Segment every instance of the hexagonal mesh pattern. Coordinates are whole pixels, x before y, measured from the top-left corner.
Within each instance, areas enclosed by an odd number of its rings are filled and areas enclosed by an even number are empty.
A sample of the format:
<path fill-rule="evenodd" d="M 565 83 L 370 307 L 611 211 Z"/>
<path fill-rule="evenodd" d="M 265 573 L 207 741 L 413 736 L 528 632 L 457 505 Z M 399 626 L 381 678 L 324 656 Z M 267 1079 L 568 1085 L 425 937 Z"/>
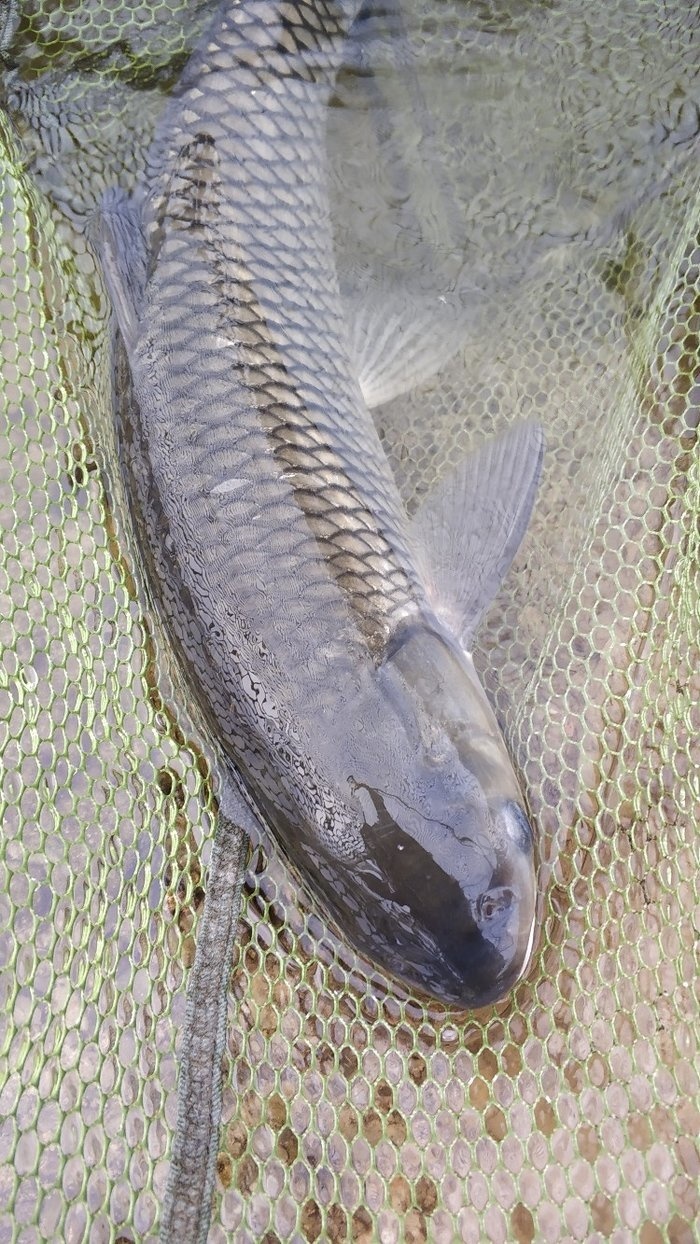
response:
<path fill-rule="evenodd" d="M 548 431 L 547 469 L 531 530 L 480 638 L 479 662 L 521 769 L 541 840 L 542 940 L 532 968 L 508 1002 L 471 1017 L 430 1007 L 366 975 L 282 867 L 259 850 L 250 864 L 230 992 L 223 1116 L 210 1241 L 486 1241 L 630 1240 L 691 1244 L 698 1217 L 697 939 L 700 928 L 697 827 L 700 822 L 700 463 L 696 439 L 700 398 L 700 198 L 689 152 L 697 132 L 697 55 L 687 4 L 535 5 L 508 0 L 428 11 L 410 34 L 426 50 L 448 39 L 454 69 L 470 68 L 460 126 L 454 107 L 440 132 L 442 75 L 426 72 L 421 83 L 457 196 L 472 224 L 479 292 L 466 346 L 433 382 L 377 412 L 381 431 L 409 507 L 472 440 L 533 414 Z M 134 180 L 159 107 L 205 17 L 206 5 L 81 3 L 75 7 L 31 0 L 0 21 L 8 121 L 0 129 L 0 529 L 0 814 L 0 1154 L 0 1240 L 155 1240 L 177 1116 L 177 1046 L 207 881 L 213 823 L 212 769 L 140 576 L 113 440 L 105 293 L 78 223 L 114 176 Z M 497 69 L 504 48 L 513 73 Z"/>

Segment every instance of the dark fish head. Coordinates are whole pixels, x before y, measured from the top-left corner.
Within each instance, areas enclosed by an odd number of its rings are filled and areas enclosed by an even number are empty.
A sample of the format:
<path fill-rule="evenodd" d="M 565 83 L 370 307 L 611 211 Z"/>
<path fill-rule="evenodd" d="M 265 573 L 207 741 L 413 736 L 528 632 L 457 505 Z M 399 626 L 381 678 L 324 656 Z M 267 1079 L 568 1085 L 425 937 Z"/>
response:
<path fill-rule="evenodd" d="M 348 924 L 347 899 L 354 910 L 354 939 L 371 958 L 408 983 L 448 1003 L 473 1009 L 499 1000 L 507 995 L 528 965 L 535 932 L 535 877 L 533 836 L 523 808 L 509 801 L 496 810 L 493 818 L 503 836 L 498 850 L 479 847 L 481 826 L 466 827 L 471 807 L 461 819 L 455 810 L 450 822 L 426 822 L 418 829 L 419 815 L 383 792 L 363 788 L 363 801 L 376 809 L 376 821 L 365 826 L 366 857 L 355 865 L 351 884 L 344 894 L 336 885 L 333 902 L 345 928 Z"/>
<path fill-rule="evenodd" d="M 347 885 L 333 884 L 332 902 L 342 925 L 369 956 L 405 981 L 449 1003 L 474 1009 L 505 997 L 528 965 L 535 934 L 536 869 L 533 833 L 501 734 L 468 658 L 434 629 L 421 627 L 408 636 L 389 655 L 380 674 L 383 692 L 390 699 L 402 744 L 400 752 L 389 753 L 379 782 L 354 779 L 354 794 L 364 816 L 362 858 L 353 861 Z M 410 774 L 398 775 L 391 759 L 399 754 L 411 757 Z"/>

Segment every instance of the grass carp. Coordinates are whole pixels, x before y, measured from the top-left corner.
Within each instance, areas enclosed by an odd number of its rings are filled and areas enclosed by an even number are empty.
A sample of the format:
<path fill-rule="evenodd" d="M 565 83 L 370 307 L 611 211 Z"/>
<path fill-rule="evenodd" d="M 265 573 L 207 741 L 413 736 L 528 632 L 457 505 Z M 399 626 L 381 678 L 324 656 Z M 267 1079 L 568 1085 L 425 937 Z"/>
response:
<path fill-rule="evenodd" d="M 362 391 L 351 331 L 340 301 L 329 212 L 325 144 L 327 106 L 347 34 L 360 6 L 353 0 L 249 0 L 225 4 L 183 75 L 159 127 L 149 162 L 156 174 L 140 199 L 113 190 L 105 199 L 99 226 L 104 267 L 134 387 L 120 430 L 135 517 L 161 610 L 200 703 L 256 809 L 352 943 L 392 974 L 445 1001 L 472 1007 L 503 997 L 525 968 L 534 938 L 535 876 L 533 835 L 513 767 L 469 654 L 472 636 L 504 577 L 528 524 L 541 468 L 544 441 L 536 424 L 517 425 L 446 476 L 410 520 L 406 515 Z"/>

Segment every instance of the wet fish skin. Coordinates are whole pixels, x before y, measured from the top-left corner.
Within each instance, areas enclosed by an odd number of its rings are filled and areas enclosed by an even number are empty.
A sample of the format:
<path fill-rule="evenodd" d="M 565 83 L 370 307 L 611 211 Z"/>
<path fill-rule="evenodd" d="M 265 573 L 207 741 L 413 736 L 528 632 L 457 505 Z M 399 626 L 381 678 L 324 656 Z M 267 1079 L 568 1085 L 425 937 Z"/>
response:
<path fill-rule="evenodd" d="M 134 385 L 120 372 L 121 438 L 136 523 L 162 612 L 196 694 L 257 810 L 357 948 L 399 977 L 449 1002 L 475 1007 L 505 994 L 523 970 L 532 946 L 535 884 L 532 834 L 510 760 L 465 648 L 528 523 L 543 451 L 538 429 L 521 429 L 485 457 L 495 495 L 486 544 L 477 544 L 487 481 L 478 482 L 456 475 L 409 525 L 353 370 L 335 273 L 324 166 L 324 115 L 343 41 L 358 5 L 248 0 L 225 7 L 188 68 L 163 124 L 152 162 L 164 172 L 142 205 L 112 193 L 105 202 L 101 226 L 103 261 Z M 464 518 L 470 525 L 476 580 L 450 592 L 463 542 L 453 523 Z"/>

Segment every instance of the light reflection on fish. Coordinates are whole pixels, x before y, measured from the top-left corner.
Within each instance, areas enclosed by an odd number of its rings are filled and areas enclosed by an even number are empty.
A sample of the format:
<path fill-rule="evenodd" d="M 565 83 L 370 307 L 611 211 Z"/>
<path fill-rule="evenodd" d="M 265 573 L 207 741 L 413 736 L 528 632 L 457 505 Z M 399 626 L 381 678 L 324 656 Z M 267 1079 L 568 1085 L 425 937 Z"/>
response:
<path fill-rule="evenodd" d="M 473 632 L 501 582 L 528 524 L 544 450 L 537 425 L 521 425 L 489 444 L 442 481 L 411 521 L 407 519 L 359 384 L 367 369 L 351 350 L 364 334 L 348 331 L 339 298 L 329 217 L 324 150 L 326 109 L 346 34 L 360 6 L 350 1 L 247 0 L 225 6 L 183 76 L 155 142 L 153 161 L 165 171 L 141 204 L 114 192 L 105 201 L 101 226 L 103 260 L 137 400 L 124 403 L 122 441 L 136 519 L 164 616 L 200 702 L 256 807 L 345 933 L 363 953 L 408 983 L 449 1002 L 475 1007 L 504 996 L 525 968 L 534 937 L 535 881 L 533 837 L 511 762 L 468 653 Z"/>

